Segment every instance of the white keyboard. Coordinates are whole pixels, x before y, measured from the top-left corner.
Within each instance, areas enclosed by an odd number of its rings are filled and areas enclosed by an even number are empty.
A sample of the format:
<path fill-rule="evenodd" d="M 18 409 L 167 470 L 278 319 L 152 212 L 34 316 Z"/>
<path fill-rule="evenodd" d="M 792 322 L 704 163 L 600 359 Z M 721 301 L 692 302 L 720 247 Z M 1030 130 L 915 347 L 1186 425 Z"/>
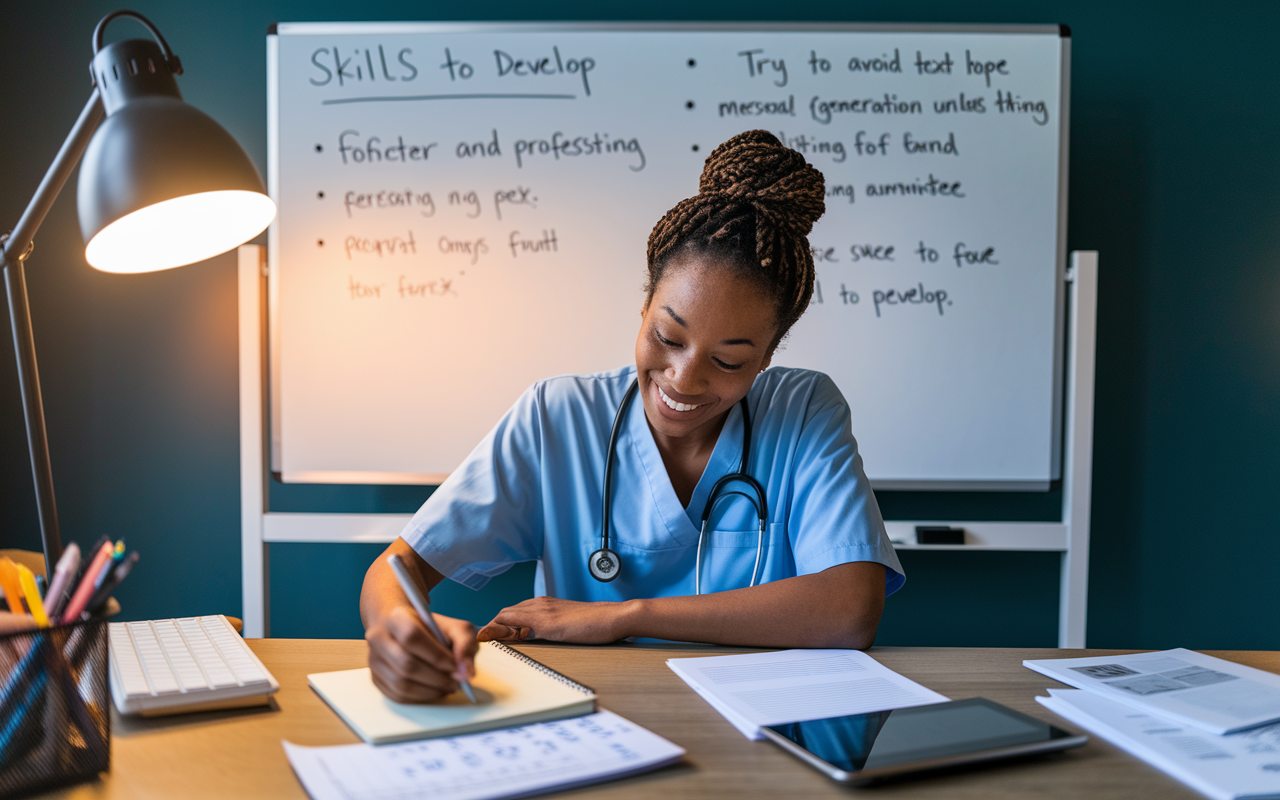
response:
<path fill-rule="evenodd" d="M 266 696 L 280 688 L 278 683 L 222 615 L 109 624 L 111 691 L 116 707 L 122 713 L 156 714 L 241 706 L 266 701 Z"/>

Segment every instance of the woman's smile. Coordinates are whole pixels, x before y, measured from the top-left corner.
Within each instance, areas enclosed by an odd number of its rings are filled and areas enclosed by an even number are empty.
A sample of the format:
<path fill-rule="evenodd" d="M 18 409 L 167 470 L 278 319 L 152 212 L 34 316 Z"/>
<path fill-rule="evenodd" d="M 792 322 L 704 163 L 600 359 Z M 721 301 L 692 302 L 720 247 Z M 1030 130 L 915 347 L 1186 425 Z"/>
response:
<path fill-rule="evenodd" d="M 672 399 L 660 386 L 655 383 L 660 397 L 667 407 L 678 412 L 687 412 L 692 411 L 706 404 L 689 404 L 678 402 Z"/>

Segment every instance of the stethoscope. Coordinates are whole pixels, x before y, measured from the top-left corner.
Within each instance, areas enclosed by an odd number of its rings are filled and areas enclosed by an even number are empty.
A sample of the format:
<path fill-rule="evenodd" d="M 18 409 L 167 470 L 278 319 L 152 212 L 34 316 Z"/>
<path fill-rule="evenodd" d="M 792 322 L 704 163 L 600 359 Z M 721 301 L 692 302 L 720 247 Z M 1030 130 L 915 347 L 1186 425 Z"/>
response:
<path fill-rule="evenodd" d="M 756 510 L 759 520 L 759 529 L 756 558 L 749 586 L 755 587 L 761 559 L 767 516 L 767 501 L 764 489 L 746 470 L 749 462 L 752 429 L 746 397 L 740 401 L 743 423 L 743 449 L 741 463 L 737 472 L 726 474 L 714 484 L 703 511 L 695 565 L 695 595 L 701 595 L 700 577 L 703 545 L 707 532 L 709 518 L 719 501 L 735 495 L 748 499 Z M 602 507 L 601 548 L 591 554 L 588 559 L 588 568 L 591 576 L 605 583 L 613 580 L 620 574 L 621 557 L 609 547 L 611 516 L 611 492 L 613 468 L 618 436 L 629 403 L 638 391 L 638 379 L 634 379 L 626 391 L 613 421 L 606 455 Z M 754 496 L 737 489 L 725 491 L 724 487 L 735 482 L 744 484 L 752 490 Z"/>

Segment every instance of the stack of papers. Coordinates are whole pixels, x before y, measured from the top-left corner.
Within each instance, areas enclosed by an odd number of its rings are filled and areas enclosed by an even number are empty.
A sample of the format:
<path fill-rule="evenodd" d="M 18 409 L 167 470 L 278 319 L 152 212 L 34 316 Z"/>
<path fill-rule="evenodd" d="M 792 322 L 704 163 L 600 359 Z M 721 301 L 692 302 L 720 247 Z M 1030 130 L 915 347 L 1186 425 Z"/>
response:
<path fill-rule="evenodd" d="M 749 739 L 762 739 L 761 727 L 944 702 L 949 699 L 886 668 L 859 650 L 789 650 L 783 651 L 712 657 L 668 659 L 667 665 L 714 708 Z"/>
<path fill-rule="evenodd" d="M 477 800 L 529 795 L 602 781 L 655 768 L 678 760 L 686 752 L 676 745 L 606 710 L 587 716 L 477 734 L 382 746 L 364 744 L 309 748 L 283 741 L 288 759 L 312 800 Z"/>
<path fill-rule="evenodd" d="M 1261 800 L 1265 798 L 1280 798 L 1280 723 L 1220 736 L 1118 703 L 1088 691 L 1049 689 L 1050 697 L 1036 697 L 1038 702 L 1063 717 L 1097 734 L 1215 800 Z"/>
<path fill-rule="evenodd" d="M 1280 798 L 1280 676 L 1182 649 L 1126 656 L 1024 661 L 1025 666 L 1081 689 L 1071 690 L 1049 689 L 1050 696 L 1035 699 L 1061 716 L 1101 736 L 1215 800 Z"/>
<path fill-rule="evenodd" d="M 1280 676 L 1184 649 L 1131 655 L 1067 659 L 1026 660 L 1023 665 L 1054 679 L 1140 709 L 1162 715 L 1216 734 L 1223 734 L 1280 721 Z"/>

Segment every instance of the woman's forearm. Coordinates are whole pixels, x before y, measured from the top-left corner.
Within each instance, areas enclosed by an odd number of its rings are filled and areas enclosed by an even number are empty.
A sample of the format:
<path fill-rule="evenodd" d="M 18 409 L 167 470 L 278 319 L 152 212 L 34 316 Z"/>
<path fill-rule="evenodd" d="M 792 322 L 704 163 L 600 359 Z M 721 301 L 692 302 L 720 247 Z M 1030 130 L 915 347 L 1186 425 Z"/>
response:
<path fill-rule="evenodd" d="M 425 597 L 444 577 L 433 568 L 402 539 L 398 537 L 371 565 L 366 573 L 360 597 L 360 613 L 363 625 L 367 628 L 384 615 L 391 607 L 406 603 L 407 599 L 386 559 L 388 555 L 397 554 L 402 558 Z"/>
<path fill-rule="evenodd" d="M 875 562 L 856 562 L 836 566 L 819 573 L 780 580 L 753 587 L 705 595 L 634 600 L 619 604 L 617 611 L 623 636 L 643 637 L 730 645 L 819 648 L 823 647 L 864 649 L 873 643 L 884 604 L 885 567 Z"/>

